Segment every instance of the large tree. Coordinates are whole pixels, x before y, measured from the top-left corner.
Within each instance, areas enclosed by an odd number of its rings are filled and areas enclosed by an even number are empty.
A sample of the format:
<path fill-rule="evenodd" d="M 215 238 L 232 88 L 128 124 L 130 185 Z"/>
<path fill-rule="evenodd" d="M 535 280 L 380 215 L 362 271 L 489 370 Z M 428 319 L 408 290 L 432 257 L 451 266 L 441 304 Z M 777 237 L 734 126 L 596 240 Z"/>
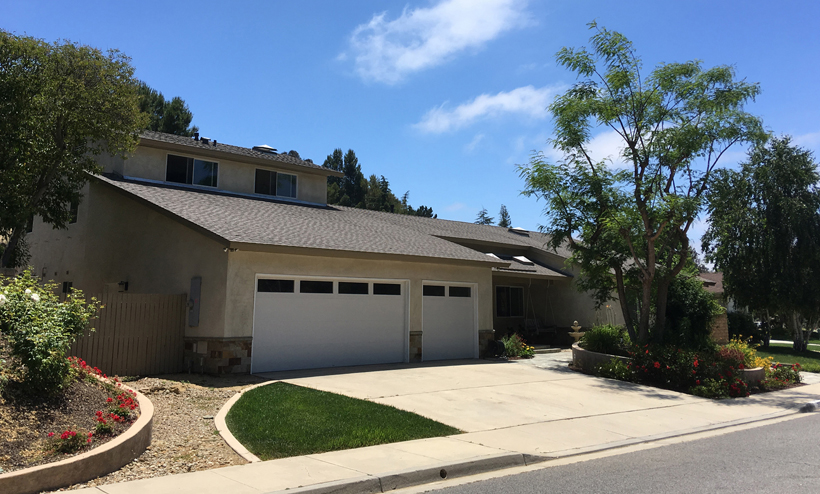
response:
<path fill-rule="evenodd" d="M 27 221 L 35 214 L 56 228 L 64 228 L 72 217 L 70 204 L 79 202 L 81 189 L 88 179 L 88 174 L 101 171 L 95 158 L 103 152 L 123 156 L 135 148 L 146 118 L 138 109 L 137 85 L 129 58 L 114 49 L 104 53 L 97 49 L 68 42 L 50 44 L 41 40 L 0 31 L 0 178 L 0 236 L 9 239 L 0 262 L 4 268 L 10 265 L 25 234 Z"/>
<path fill-rule="evenodd" d="M 502 204 L 500 208 L 499 215 L 498 226 L 504 227 L 508 228 L 512 226 L 511 218 L 505 205 Z"/>
<path fill-rule="evenodd" d="M 820 173 L 810 151 L 791 145 L 789 137 L 775 138 L 766 146 L 760 146 L 752 151 L 740 171 L 720 170 L 709 194 L 709 227 L 703 238 L 703 247 L 709 258 L 723 274 L 726 293 L 739 305 L 757 311 L 780 315 L 793 331 L 795 349 L 805 350 L 802 327 L 817 328 L 820 312 Z"/>
<path fill-rule="evenodd" d="M 149 116 L 145 129 L 184 136 L 191 136 L 199 130 L 197 126 L 190 126 L 193 116 L 184 100 L 177 96 L 168 101 L 161 93 L 151 88 L 144 82 L 140 82 L 138 90 L 140 110 Z"/>
<path fill-rule="evenodd" d="M 544 154 L 535 154 L 521 172 L 526 184 L 524 193 L 544 199 L 548 224 L 541 229 L 551 235 L 550 246 L 569 246 L 572 261 L 581 267 L 580 289 L 592 290 L 600 304 L 617 295 L 631 339 L 636 342 L 663 341 L 669 285 L 686 265 L 689 255 L 689 231 L 703 206 L 704 197 L 720 159 L 733 144 L 764 141 L 766 135 L 759 119 L 744 111 L 744 105 L 759 93 L 758 85 L 736 79 L 733 68 L 724 65 L 704 70 L 700 61 L 660 64 L 647 75 L 642 73 L 642 61 L 635 53 L 631 42 L 620 33 L 601 28 L 592 22 L 591 50 L 564 48 L 557 53 L 558 63 L 576 73 L 580 80 L 549 106 L 554 119 L 554 136 L 550 142 L 564 158 L 552 163 Z M 617 135 L 624 149 L 616 161 L 626 163 L 625 169 L 590 155 L 590 144 L 596 127 Z"/>
<path fill-rule="evenodd" d="M 494 225 L 494 217 L 489 216 L 488 212 L 486 208 L 482 208 L 479 212 L 474 223 L 481 225 Z"/>
<path fill-rule="evenodd" d="M 414 209 L 409 203 L 409 191 L 404 194 L 400 200 L 390 189 L 389 182 L 383 175 L 379 177 L 373 174 L 367 180 L 364 176 L 355 153 L 351 148 L 343 155 L 342 148 L 337 148 L 324 160 L 323 167 L 344 173 L 344 177 L 328 177 L 327 200 L 329 204 L 336 204 L 372 210 L 426 217 L 436 217 L 431 208 L 422 205 L 418 209 Z"/>

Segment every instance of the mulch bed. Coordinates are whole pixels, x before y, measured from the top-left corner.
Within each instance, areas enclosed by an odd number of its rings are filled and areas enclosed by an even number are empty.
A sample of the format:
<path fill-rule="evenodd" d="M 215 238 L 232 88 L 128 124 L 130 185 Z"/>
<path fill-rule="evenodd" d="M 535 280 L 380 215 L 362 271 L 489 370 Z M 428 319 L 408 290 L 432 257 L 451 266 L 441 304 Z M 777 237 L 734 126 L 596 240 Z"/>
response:
<path fill-rule="evenodd" d="M 48 452 L 50 441 L 47 434 L 54 432 L 57 438 L 63 431 L 71 430 L 86 437 L 88 432 L 93 431 L 97 423 L 96 411 L 107 412 L 109 395 L 101 384 L 84 381 L 75 381 L 61 394 L 55 397 L 45 398 L 27 393 L 19 383 L 10 382 L 0 395 L 0 470 L 6 472 L 61 460 L 72 455 Z M 115 423 L 111 434 L 95 435 L 90 446 L 95 447 L 107 442 L 130 426 L 131 420 L 121 423 Z M 82 447 L 75 455 L 88 451 L 90 447 Z"/>

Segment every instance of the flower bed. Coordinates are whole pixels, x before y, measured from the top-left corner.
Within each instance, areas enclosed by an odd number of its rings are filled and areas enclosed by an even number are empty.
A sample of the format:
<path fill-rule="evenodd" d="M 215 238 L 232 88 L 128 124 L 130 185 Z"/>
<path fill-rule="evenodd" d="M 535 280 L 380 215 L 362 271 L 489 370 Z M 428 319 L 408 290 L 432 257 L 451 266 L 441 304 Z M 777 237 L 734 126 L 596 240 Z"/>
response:
<path fill-rule="evenodd" d="M 149 401 L 113 378 L 109 379 L 99 369 L 88 366 L 81 359 L 69 358 L 69 364 L 74 377 L 62 394 L 45 397 L 32 396 L 12 383 L 7 389 L 1 405 L 14 423 L 4 425 L 4 432 L 12 439 L 4 442 L 0 462 L 7 471 L 0 476 L 0 490 L 3 494 L 34 492 L 62 487 L 94 478 L 117 469 L 141 454 L 150 443 L 153 408 Z"/>

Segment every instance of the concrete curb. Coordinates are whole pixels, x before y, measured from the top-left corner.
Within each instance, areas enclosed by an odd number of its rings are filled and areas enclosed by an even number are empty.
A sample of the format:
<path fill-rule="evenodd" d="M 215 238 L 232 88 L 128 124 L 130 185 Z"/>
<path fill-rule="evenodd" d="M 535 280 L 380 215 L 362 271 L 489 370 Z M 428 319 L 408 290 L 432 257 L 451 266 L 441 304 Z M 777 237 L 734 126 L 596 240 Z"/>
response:
<path fill-rule="evenodd" d="M 214 418 L 216 428 L 220 435 L 229 447 L 246 460 L 252 464 L 263 461 L 246 449 L 232 434 L 228 428 L 225 420 L 228 413 L 232 407 L 242 396 L 246 392 L 261 386 L 268 385 L 279 381 L 269 381 L 250 386 L 242 389 L 229 399 L 221 408 Z"/>
<path fill-rule="evenodd" d="M 85 453 L 56 462 L 37 466 L 26 469 L 0 474 L 0 491 L 4 494 L 31 494 L 43 491 L 56 489 L 83 482 L 105 475 L 119 469 L 141 455 L 151 443 L 154 408 L 150 400 L 140 393 L 136 392 L 141 414 L 136 422 L 126 431 L 114 439 Z M 123 385 L 122 388 L 135 391 Z"/>
<path fill-rule="evenodd" d="M 542 458 L 518 453 L 500 453 L 497 454 L 454 463 L 419 469 L 413 469 L 390 472 L 376 476 L 365 476 L 290 489 L 270 492 L 266 494 L 284 493 L 293 494 L 354 494 L 363 493 L 374 494 L 388 492 L 398 489 L 440 481 L 444 479 L 456 478 L 510 468 L 524 466 L 542 461 Z"/>

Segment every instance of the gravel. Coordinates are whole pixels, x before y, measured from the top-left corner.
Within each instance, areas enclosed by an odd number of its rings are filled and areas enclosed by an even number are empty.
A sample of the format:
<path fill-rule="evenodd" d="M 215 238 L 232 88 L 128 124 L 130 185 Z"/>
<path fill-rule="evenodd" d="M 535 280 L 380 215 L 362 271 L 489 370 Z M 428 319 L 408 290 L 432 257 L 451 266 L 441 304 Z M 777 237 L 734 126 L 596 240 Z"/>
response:
<path fill-rule="evenodd" d="M 246 375 L 222 377 L 181 374 L 168 376 L 142 378 L 125 384 L 146 395 L 155 407 L 152 442 L 148 449 L 139 457 L 118 471 L 82 484 L 76 484 L 61 490 L 69 490 L 216 468 L 248 463 L 226 444 L 216 430 L 213 418 L 227 400 L 244 387 L 261 382 L 261 379 Z"/>

